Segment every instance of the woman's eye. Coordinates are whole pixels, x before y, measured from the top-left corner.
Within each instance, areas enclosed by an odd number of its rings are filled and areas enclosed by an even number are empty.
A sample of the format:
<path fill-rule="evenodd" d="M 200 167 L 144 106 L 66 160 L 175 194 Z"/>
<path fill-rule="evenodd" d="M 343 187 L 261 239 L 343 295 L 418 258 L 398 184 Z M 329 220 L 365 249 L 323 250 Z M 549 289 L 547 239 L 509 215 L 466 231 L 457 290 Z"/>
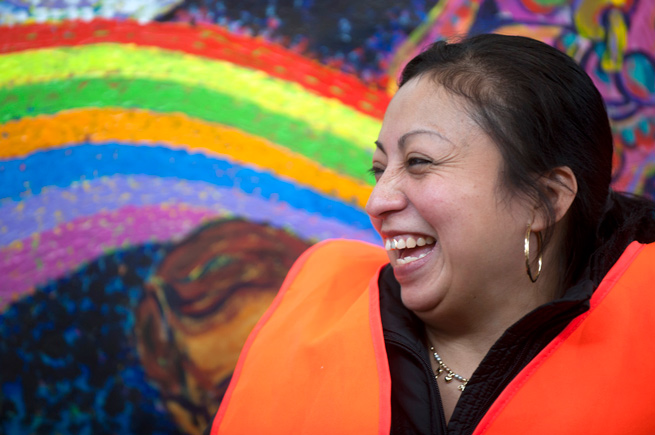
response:
<path fill-rule="evenodd" d="M 407 159 L 407 166 L 413 166 L 426 165 L 431 163 L 430 161 L 425 159 L 416 157 L 412 157 L 412 158 Z"/>
<path fill-rule="evenodd" d="M 377 166 L 373 166 L 368 170 L 369 174 L 370 174 L 374 176 L 377 181 L 384 171 L 384 168 Z"/>

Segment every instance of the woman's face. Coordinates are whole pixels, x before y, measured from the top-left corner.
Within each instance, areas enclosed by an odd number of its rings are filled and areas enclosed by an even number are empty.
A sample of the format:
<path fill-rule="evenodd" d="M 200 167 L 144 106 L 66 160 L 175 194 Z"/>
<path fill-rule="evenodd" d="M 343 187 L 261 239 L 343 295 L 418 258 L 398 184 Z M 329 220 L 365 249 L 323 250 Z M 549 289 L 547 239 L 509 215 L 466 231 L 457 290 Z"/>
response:
<path fill-rule="evenodd" d="M 527 204 L 508 193 L 501 185 L 502 158 L 498 148 L 467 114 L 462 100 L 444 90 L 427 77 L 412 80 L 400 88 L 388 107 L 373 158 L 373 167 L 377 182 L 366 207 L 374 226 L 383 238 L 395 276 L 400 284 L 403 303 L 416 313 L 431 313 L 436 310 L 478 306 L 492 308 L 493 304 L 506 303 L 512 292 L 508 292 L 508 286 L 525 285 L 523 238 L 533 213 Z"/>

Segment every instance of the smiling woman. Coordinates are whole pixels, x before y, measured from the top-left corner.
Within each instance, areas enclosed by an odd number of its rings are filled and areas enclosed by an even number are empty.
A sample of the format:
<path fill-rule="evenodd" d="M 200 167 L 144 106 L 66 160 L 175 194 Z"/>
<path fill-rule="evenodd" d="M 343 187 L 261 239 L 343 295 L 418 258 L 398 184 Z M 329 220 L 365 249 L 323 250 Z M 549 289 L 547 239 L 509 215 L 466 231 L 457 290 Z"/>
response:
<path fill-rule="evenodd" d="M 612 137 L 602 98 L 585 72 L 566 55 L 541 42 L 517 36 L 480 35 L 456 43 L 438 42 L 409 62 L 402 73 L 399 89 L 387 109 L 371 164 L 376 184 L 365 208 L 383 241 L 385 250 L 354 241 L 329 241 L 311 247 L 294 265 L 273 304 L 248 339 L 223 402 L 208 432 L 219 433 L 578 434 L 652 433 L 655 429 L 651 406 L 655 398 L 655 348 L 648 336 L 654 325 L 652 284 L 655 280 L 655 203 L 611 192 Z M 617 373 L 638 373 L 641 388 L 626 395 L 624 381 Z M 275 400 L 261 405 L 255 398 L 275 396 Z"/>
<path fill-rule="evenodd" d="M 403 304 L 416 313 L 429 325 L 438 324 L 450 334 L 458 334 L 458 329 L 463 328 L 462 334 L 489 335 L 488 325 L 495 323 L 504 330 L 517 320 L 527 307 L 533 308 L 555 297 L 554 283 L 538 292 L 523 292 L 522 288 L 529 278 L 521 268 L 525 258 L 519 246 L 528 224 L 537 232 L 543 231 L 544 224 L 532 202 L 524 198 L 507 194 L 499 179 L 503 163 L 502 155 L 491 139 L 467 114 L 463 99 L 450 94 L 427 77 L 418 77 L 401 87 L 388 109 L 373 160 L 377 184 L 368 202 L 367 210 L 376 229 L 385 240 L 396 240 L 396 248 L 388 250 L 395 277 L 400 284 Z M 575 195 L 575 180 L 570 171 L 561 170 L 563 183 L 553 185 L 562 217 Z M 406 248 L 406 242 L 416 238 L 437 240 L 414 252 Z M 470 365 L 469 376 L 477 365 L 474 360 Z M 490 256 L 490 251 L 502 255 Z"/>

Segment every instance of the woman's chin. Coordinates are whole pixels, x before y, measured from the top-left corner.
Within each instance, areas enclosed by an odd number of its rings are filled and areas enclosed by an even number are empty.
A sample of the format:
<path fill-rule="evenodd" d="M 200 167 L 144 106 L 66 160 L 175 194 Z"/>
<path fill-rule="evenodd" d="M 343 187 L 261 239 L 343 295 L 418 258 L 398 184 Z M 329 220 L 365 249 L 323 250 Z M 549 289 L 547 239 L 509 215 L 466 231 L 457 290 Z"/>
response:
<path fill-rule="evenodd" d="M 439 296 L 433 292 L 426 292 L 424 287 L 416 285 L 410 285 L 402 286 L 401 284 L 401 300 L 406 308 L 416 313 L 430 312 L 439 304 Z"/>

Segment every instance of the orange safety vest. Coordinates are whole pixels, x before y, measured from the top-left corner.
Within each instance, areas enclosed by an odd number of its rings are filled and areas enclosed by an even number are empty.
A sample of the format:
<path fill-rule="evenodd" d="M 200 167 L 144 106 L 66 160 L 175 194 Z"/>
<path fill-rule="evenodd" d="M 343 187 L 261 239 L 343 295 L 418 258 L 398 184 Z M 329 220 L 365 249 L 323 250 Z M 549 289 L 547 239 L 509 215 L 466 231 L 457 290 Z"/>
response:
<path fill-rule="evenodd" d="M 391 420 L 390 379 L 380 318 L 377 281 L 380 269 L 388 260 L 383 249 L 360 242 L 340 240 L 319 243 L 303 254 L 290 271 L 277 297 L 252 332 L 243 349 L 231 382 L 212 426 L 211 434 L 389 434 Z M 523 369 L 498 397 L 476 429 L 475 435 L 542 434 L 655 434 L 655 343 L 650 337 L 655 331 L 655 244 L 642 245 L 635 242 L 628 247 L 591 297 L 590 309 L 576 318 Z"/>

